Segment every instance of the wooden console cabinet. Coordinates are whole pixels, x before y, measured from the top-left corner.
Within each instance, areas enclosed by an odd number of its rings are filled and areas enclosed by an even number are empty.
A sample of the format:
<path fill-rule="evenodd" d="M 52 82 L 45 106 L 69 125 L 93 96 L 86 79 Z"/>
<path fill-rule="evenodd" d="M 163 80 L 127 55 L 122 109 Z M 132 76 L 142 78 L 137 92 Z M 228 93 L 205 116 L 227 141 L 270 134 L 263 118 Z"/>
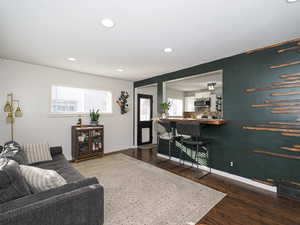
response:
<path fill-rule="evenodd" d="M 95 126 L 85 125 L 81 125 L 83 126 L 72 126 L 72 156 L 74 161 L 77 162 L 79 161 L 97 157 L 102 157 L 104 152 L 104 127 L 103 125 Z"/>

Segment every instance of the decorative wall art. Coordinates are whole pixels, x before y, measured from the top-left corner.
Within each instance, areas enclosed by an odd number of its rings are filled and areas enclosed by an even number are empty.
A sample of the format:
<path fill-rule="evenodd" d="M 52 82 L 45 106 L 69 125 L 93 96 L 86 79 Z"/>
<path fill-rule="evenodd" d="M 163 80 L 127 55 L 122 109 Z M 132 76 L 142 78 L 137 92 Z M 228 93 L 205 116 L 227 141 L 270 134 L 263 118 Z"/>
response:
<path fill-rule="evenodd" d="M 121 91 L 121 94 L 119 98 L 116 102 L 119 106 L 120 107 L 120 111 L 122 115 L 127 113 L 129 111 L 128 102 L 128 98 L 130 97 L 127 91 Z"/>
<path fill-rule="evenodd" d="M 272 114 L 280 116 L 279 121 L 269 121 L 262 124 L 253 124 L 250 126 L 243 126 L 242 129 L 260 132 L 272 132 L 281 134 L 282 136 L 299 137 L 300 135 L 300 121 L 291 116 L 295 115 L 296 116 L 300 114 L 300 97 L 299 99 L 300 91 L 299 92 L 300 84 L 300 74 L 298 69 L 300 64 L 300 61 L 288 61 L 283 64 L 267 66 L 269 70 L 278 71 L 280 81 L 276 81 L 276 75 L 274 78 L 275 82 L 270 81 L 271 85 L 267 87 L 251 88 L 245 90 L 246 93 L 253 93 L 263 91 L 275 91 L 264 95 L 267 97 L 264 101 L 251 105 L 252 108 L 257 109 L 264 108 Z M 295 142 L 285 142 L 286 146 L 281 146 L 279 151 L 278 149 L 273 150 L 272 146 L 265 146 L 271 148 L 267 150 L 256 149 L 252 151 L 257 154 L 261 154 L 269 157 L 282 158 L 289 160 L 300 160 L 300 145 L 294 143 L 298 142 L 295 138 Z M 254 180 L 261 183 L 279 186 L 279 190 L 282 185 L 292 184 L 296 188 L 300 188 L 300 183 L 281 177 L 274 177 L 263 180 L 254 178 Z M 287 48 L 279 49 L 275 52 L 278 54 L 287 53 L 296 50 L 299 54 L 300 47 L 300 43 L 297 39 L 297 43 Z M 291 70 L 286 69 L 292 67 L 294 68 Z M 255 54 L 252 52 L 248 54 Z M 288 72 L 292 70 L 292 73 Z M 277 99 L 279 97 L 282 99 Z"/>

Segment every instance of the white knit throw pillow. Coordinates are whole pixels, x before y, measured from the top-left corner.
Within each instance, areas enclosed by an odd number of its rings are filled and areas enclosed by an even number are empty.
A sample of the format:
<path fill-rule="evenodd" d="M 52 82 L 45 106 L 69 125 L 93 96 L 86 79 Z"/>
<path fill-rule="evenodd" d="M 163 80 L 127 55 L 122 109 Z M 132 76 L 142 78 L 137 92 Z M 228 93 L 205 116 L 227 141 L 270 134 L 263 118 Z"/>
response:
<path fill-rule="evenodd" d="M 22 147 L 24 147 L 24 152 L 26 153 L 28 160 L 28 164 L 31 164 L 39 162 L 47 161 L 51 161 L 52 159 L 51 153 L 50 152 L 50 148 L 48 144 L 26 144 Z"/>
<path fill-rule="evenodd" d="M 59 187 L 64 185 L 67 184 L 66 180 L 54 170 L 47 170 L 36 167 L 23 165 L 20 165 L 20 169 L 22 174 L 30 188 L 33 193 L 36 193 Z"/>

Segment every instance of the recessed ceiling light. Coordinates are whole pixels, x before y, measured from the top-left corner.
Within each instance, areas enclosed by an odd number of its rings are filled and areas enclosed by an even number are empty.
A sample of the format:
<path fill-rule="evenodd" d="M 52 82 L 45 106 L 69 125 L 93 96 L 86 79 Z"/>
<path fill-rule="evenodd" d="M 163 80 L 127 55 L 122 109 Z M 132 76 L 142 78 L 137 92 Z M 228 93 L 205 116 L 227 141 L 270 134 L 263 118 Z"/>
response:
<path fill-rule="evenodd" d="M 288 3 L 294 3 L 298 1 L 299 0 L 287 0 Z"/>
<path fill-rule="evenodd" d="M 104 27 L 111 28 L 115 25 L 114 21 L 108 18 L 105 18 L 101 20 L 101 23 Z"/>
<path fill-rule="evenodd" d="M 165 48 L 164 51 L 166 53 L 170 53 L 174 50 L 171 48 Z"/>
<path fill-rule="evenodd" d="M 70 57 L 66 59 L 70 60 L 68 61 L 76 61 L 76 58 Z"/>
<path fill-rule="evenodd" d="M 121 68 L 120 68 L 116 70 L 119 72 L 123 72 L 125 70 Z"/>

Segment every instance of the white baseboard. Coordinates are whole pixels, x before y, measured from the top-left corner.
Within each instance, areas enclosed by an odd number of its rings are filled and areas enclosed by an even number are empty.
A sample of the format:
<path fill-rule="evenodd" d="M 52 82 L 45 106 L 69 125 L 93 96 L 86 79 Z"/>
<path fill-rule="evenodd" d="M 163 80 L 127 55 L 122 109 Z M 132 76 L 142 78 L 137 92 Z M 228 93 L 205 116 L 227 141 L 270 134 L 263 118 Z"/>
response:
<path fill-rule="evenodd" d="M 211 174 L 212 173 L 238 181 L 244 183 L 260 188 L 266 190 L 277 193 L 277 187 L 275 187 L 257 182 L 253 181 L 253 180 L 236 175 L 228 173 L 223 171 L 217 170 L 212 168 L 211 170 Z M 205 166 L 199 166 L 200 169 L 207 171 L 209 171 L 209 168 Z M 169 158 L 168 156 L 157 153 L 159 154 L 157 155 L 163 158 Z M 179 162 L 179 159 L 174 157 L 171 157 L 171 160 L 178 162 Z M 192 166 L 192 164 L 188 162 L 185 161 L 185 164 L 191 166 Z M 193 167 L 197 168 L 197 167 L 194 163 Z"/>

